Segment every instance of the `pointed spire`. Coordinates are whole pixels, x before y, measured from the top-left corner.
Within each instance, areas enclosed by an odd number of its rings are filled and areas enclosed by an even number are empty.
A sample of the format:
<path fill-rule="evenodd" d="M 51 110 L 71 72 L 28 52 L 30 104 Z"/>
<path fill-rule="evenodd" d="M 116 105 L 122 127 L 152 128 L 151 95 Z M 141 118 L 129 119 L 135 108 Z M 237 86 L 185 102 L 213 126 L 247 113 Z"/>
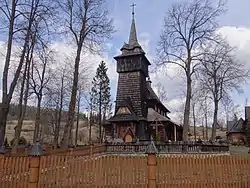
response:
<path fill-rule="evenodd" d="M 129 42 L 128 44 L 132 45 L 138 43 L 136 31 L 135 21 L 133 17 L 132 19 L 132 22 L 130 31 Z"/>
<path fill-rule="evenodd" d="M 129 41 L 129 43 L 127 44 L 131 45 L 138 44 L 136 29 L 134 15 L 135 15 L 134 8 L 134 7 L 137 5 L 133 3 L 131 6 L 132 8 L 132 20 L 130 32 Z"/>
<path fill-rule="evenodd" d="M 135 19 L 134 17 L 135 13 L 134 10 L 135 4 L 133 4 L 131 5 L 132 9 L 132 21 L 130 31 L 129 40 L 128 44 L 126 43 L 122 46 L 121 51 L 122 51 L 122 55 L 126 55 L 136 53 L 140 53 L 145 54 L 145 53 L 141 47 L 138 41 L 137 36 L 135 23 Z"/>

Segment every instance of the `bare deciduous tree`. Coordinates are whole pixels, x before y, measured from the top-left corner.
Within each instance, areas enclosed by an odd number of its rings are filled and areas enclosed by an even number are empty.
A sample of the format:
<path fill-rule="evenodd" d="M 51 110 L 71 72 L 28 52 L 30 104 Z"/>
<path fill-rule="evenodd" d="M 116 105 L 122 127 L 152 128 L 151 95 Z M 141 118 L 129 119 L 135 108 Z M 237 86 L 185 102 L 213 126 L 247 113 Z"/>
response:
<path fill-rule="evenodd" d="M 31 76 L 30 86 L 32 91 L 35 95 L 37 99 L 37 108 L 35 124 L 35 129 L 33 137 L 33 142 L 35 143 L 39 138 L 40 123 L 41 117 L 41 109 L 42 99 L 44 95 L 45 90 L 52 76 L 53 76 L 51 71 L 50 70 L 50 66 L 54 61 L 54 51 L 47 48 L 49 47 L 43 46 L 41 50 L 41 51 L 38 52 L 38 58 L 33 60 L 31 64 L 31 73 L 30 78 Z"/>
<path fill-rule="evenodd" d="M 70 90 L 69 86 L 71 82 L 71 78 L 70 74 L 71 72 L 71 68 L 68 63 L 63 64 L 59 61 L 60 65 L 56 66 L 54 71 L 53 69 L 53 75 L 54 75 L 50 83 L 47 87 L 48 89 L 48 93 L 44 97 L 43 106 L 54 110 L 49 111 L 50 113 L 50 128 L 52 132 L 53 139 L 53 143 L 54 147 L 57 147 L 59 143 L 60 132 L 62 129 L 62 124 L 65 120 L 63 117 L 63 111 L 66 110 L 67 102 L 68 102 L 68 98 L 70 95 Z"/>
<path fill-rule="evenodd" d="M 184 2 L 178 3 L 173 5 L 167 13 L 167 16 L 165 17 L 163 31 L 160 38 L 157 49 L 159 57 L 159 61 L 157 61 L 157 66 L 163 66 L 169 63 L 175 64 L 182 68 L 186 77 L 186 99 L 184 112 L 183 135 L 183 139 L 187 140 L 189 126 L 190 106 L 191 97 L 192 91 L 192 77 L 195 72 L 199 63 L 197 60 L 202 56 L 203 52 L 200 48 L 209 41 L 216 41 L 214 34 L 218 27 L 217 20 L 216 20 L 224 11 L 224 3 L 220 0 L 215 6 L 214 1 L 210 0 L 194 0 L 191 2 Z"/>
<path fill-rule="evenodd" d="M 42 22 L 47 22 L 51 12 L 49 5 L 54 3 L 48 3 L 48 1 L 36 0 L 23 1 L 19 0 L 12 0 L 10 5 L 7 1 L 1 1 L 1 10 L 7 18 L 8 32 L 8 38 L 6 55 L 3 74 L 3 79 L 2 81 L 3 85 L 3 89 L 2 104 L 0 110 L 0 144 L 2 144 L 5 136 L 7 116 L 9 111 L 9 106 L 23 66 L 25 61 L 25 57 L 27 53 L 29 44 L 32 38 L 32 28 L 36 25 L 37 21 Z M 9 74 L 9 70 L 11 59 L 12 54 L 13 56 L 12 46 L 14 42 L 14 35 L 16 35 L 16 39 L 21 47 L 21 51 L 18 64 L 14 72 L 13 78 L 11 82 L 8 81 Z"/>
<path fill-rule="evenodd" d="M 214 104 L 214 109 L 212 131 L 212 140 L 214 140 L 216 135 L 216 131 L 218 120 L 218 116 L 219 104 L 222 99 L 226 99 L 230 98 L 230 93 L 235 90 L 242 93 L 242 86 L 248 79 L 250 75 L 250 71 L 241 63 L 235 58 L 234 53 L 235 53 L 234 48 L 230 47 L 225 41 L 221 40 L 219 44 L 213 45 L 207 45 L 205 52 L 202 57 L 201 60 L 202 63 L 199 72 L 200 86 L 203 91 L 207 91 Z"/>
<path fill-rule="evenodd" d="M 68 113 L 67 120 L 65 127 L 63 138 L 63 147 L 68 147 L 69 143 L 70 133 L 70 128 L 72 127 L 74 120 L 76 101 L 78 83 L 79 71 L 79 65 L 81 57 L 81 53 L 85 46 L 92 50 L 96 49 L 96 47 L 101 45 L 107 37 L 110 37 L 110 35 L 113 30 L 112 22 L 108 18 L 108 13 L 104 6 L 105 0 L 66 0 L 64 1 L 58 1 L 62 9 L 65 13 L 63 24 L 65 24 L 68 33 L 74 40 L 75 45 L 77 49 L 74 63 L 74 72 L 72 89 L 71 96 Z"/>
<path fill-rule="evenodd" d="M 20 137 L 23 123 L 26 112 L 27 102 L 28 102 L 29 90 L 30 76 L 30 72 L 31 62 L 33 58 L 33 54 L 35 43 L 36 38 L 35 35 L 34 35 L 30 44 L 28 51 L 26 55 L 25 65 L 22 79 L 19 98 L 19 102 L 18 109 L 19 107 L 18 121 L 17 125 L 15 128 L 15 133 L 12 148 L 12 152 L 16 153 L 16 148 L 18 145 L 18 141 Z"/>
<path fill-rule="evenodd" d="M 155 85 L 156 89 L 157 95 L 161 102 L 162 100 L 163 103 L 167 101 L 167 93 L 164 86 L 159 82 Z"/>

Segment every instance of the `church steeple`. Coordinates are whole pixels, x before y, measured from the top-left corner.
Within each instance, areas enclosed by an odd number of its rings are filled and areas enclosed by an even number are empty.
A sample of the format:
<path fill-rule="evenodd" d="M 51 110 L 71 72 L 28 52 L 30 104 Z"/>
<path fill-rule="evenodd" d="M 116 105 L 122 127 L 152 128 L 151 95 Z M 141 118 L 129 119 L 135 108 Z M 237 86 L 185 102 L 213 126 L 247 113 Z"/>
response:
<path fill-rule="evenodd" d="M 135 15 L 134 7 L 137 5 L 133 3 L 131 6 L 132 8 L 132 21 L 130 31 L 129 42 L 128 44 L 132 46 L 132 45 L 136 43 L 138 44 L 136 29 L 134 14 Z"/>
<path fill-rule="evenodd" d="M 131 26 L 129 39 L 129 43 L 127 44 L 132 45 L 137 43 L 138 45 L 137 35 L 136 31 L 135 20 L 133 16 Z"/>
<path fill-rule="evenodd" d="M 145 53 L 141 47 L 138 41 L 137 36 L 135 20 L 135 12 L 134 10 L 135 4 L 133 4 L 131 5 L 132 9 L 132 21 L 130 29 L 129 39 L 128 43 L 125 43 L 121 49 L 123 55 L 127 55 L 133 53 L 141 53 L 145 54 Z"/>

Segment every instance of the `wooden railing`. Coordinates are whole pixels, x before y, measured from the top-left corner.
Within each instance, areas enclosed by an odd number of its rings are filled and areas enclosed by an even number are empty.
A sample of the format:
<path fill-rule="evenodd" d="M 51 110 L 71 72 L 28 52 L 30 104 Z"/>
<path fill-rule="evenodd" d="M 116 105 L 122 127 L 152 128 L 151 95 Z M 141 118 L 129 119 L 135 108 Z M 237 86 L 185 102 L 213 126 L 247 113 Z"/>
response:
<path fill-rule="evenodd" d="M 44 148 L 43 155 L 47 156 L 54 155 L 67 155 L 86 156 L 90 155 L 99 154 L 105 152 L 106 148 L 107 147 L 103 144 L 98 144 L 96 145 L 85 145 L 79 146 L 75 148 L 67 148 L 69 149 L 58 148 L 54 149 L 50 148 Z M 25 147 L 21 147 L 23 148 L 18 148 L 16 152 L 14 153 L 12 153 L 11 148 L 6 148 L 5 155 L 6 156 L 19 156 L 19 157 L 23 156 L 28 156 L 29 151 L 30 153 L 31 148 Z"/>
<path fill-rule="evenodd" d="M 108 143 L 104 144 L 94 145 L 79 146 L 75 148 L 62 149 L 62 148 L 53 149 L 45 148 L 43 154 L 43 155 L 47 156 L 52 155 L 66 155 L 85 156 L 104 153 L 145 153 L 147 147 L 150 141 L 146 142 L 132 143 Z M 195 143 L 186 143 L 178 142 L 164 143 L 156 142 L 155 145 L 159 153 L 214 153 L 229 152 L 229 145 L 202 143 L 203 144 Z M 27 156 L 31 148 L 21 148 L 15 153 L 11 153 L 10 149 L 6 152 L 5 156 Z"/>
<path fill-rule="evenodd" d="M 157 143 L 156 141 L 155 145 L 158 150 L 158 152 L 163 153 L 213 153 L 228 152 L 229 150 L 229 145 L 220 144 L 200 143 L 183 143 L 179 142 L 163 143 Z M 106 146 L 106 152 L 109 153 L 144 153 L 146 150 L 148 143 L 149 142 L 140 142 L 138 143 L 107 143 Z"/>

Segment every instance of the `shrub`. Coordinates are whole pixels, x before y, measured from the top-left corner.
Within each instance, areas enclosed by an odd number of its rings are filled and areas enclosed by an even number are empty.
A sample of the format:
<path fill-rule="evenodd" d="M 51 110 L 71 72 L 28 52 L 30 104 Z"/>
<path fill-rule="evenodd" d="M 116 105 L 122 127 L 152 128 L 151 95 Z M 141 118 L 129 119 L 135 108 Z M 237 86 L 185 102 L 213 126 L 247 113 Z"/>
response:
<path fill-rule="evenodd" d="M 156 135 L 155 140 L 156 141 L 160 141 L 161 137 L 160 139 L 160 135 Z"/>
<path fill-rule="evenodd" d="M 18 145 L 26 145 L 27 143 L 26 139 L 25 139 L 23 136 L 19 138 Z M 14 140 L 15 139 L 12 139 L 10 143 L 12 147 Z"/>
<path fill-rule="evenodd" d="M 233 146 L 237 146 L 238 144 L 238 142 L 234 141 L 232 143 Z"/>

